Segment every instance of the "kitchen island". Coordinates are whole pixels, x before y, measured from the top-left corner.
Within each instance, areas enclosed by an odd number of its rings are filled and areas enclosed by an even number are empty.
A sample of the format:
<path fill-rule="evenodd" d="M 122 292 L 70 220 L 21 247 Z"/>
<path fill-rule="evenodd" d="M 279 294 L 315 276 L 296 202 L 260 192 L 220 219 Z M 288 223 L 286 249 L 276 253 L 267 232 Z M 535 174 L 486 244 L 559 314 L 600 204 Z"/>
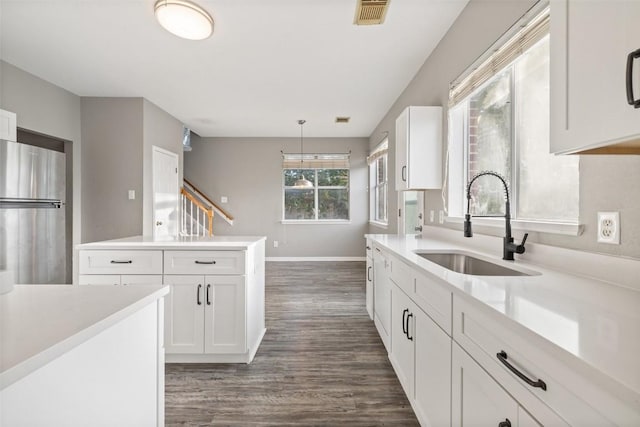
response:
<path fill-rule="evenodd" d="M 9 426 L 63 425 L 68 426 L 159 426 L 164 424 L 164 391 L 163 298 L 170 291 L 166 286 L 144 286 L 123 288 L 101 287 L 83 287 L 64 285 L 17 285 L 14 290 L 0 297 L 0 424 Z"/>
<path fill-rule="evenodd" d="M 159 238 L 134 236 L 125 238 L 79 245 L 79 285 L 104 285 L 128 287 L 152 283 L 169 285 L 170 292 L 165 301 L 165 337 L 166 363 L 251 363 L 266 331 L 264 307 L 265 263 L 265 236 L 173 237 Z"/>

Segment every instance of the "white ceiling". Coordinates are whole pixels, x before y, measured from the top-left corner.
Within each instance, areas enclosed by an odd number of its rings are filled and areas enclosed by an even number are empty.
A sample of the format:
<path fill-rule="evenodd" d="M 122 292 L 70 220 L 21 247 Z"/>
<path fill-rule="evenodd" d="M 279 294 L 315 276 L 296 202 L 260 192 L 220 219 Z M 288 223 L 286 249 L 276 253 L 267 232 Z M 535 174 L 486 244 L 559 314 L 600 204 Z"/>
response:
<path fill-rule="evenodd" d="M 205 41 L 196 42 L 179 39 L 157 25 L 153 11 L 154 0 L 1 0 L 1 38 L 0 53 L 3 60 L 81 96 L 144 97 L 168 112 L 202 136 L 299 136 L 298 119 L 306 119 L 305 136 L 342 137 L 368 137 L 415 74 L 469 0 L 392 0 L 384 24 L 380 26 L 353 26 L 356 0 L 196 0 L 214 17 L 214 35 Z M 335 116 L 351 116 L 350 124 L 335 124 Z"/>

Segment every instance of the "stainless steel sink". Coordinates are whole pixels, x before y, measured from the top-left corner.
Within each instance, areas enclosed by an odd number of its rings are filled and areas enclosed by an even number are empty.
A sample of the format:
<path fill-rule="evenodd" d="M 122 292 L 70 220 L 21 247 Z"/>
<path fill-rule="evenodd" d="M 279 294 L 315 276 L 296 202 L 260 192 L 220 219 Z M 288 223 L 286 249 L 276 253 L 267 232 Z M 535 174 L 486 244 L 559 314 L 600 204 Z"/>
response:
<path fill-rule="evenodd" d="M 468 254 L 452 252 L 425 252 L 415 251 L 416 254 L 428 260 L 452 271 L 463 274 L 483 276 L 529 276 L 539 274 L 535 272 L 526 272 L 513 269 L 468 255 Z"/>

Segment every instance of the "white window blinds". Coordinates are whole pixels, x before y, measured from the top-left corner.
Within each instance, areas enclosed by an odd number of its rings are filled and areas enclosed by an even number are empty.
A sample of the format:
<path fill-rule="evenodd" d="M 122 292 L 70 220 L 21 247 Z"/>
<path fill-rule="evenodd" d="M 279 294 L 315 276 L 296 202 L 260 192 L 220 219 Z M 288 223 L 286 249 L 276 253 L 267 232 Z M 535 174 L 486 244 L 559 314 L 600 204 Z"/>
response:
<path fill-rule="evenodd" d="M 549 34 L 549 6 L 532 18 L 531 16 L 523 18 L 524 22 L 520 27 L 513 26 L 513 31 L 506 34 L 467 70 L 450 85 L 449 102 L 450 107 L 456 105 L 484 83 L 512 63 L 518 56 Z"/>
<path fill-rule="evenodd" d="M 350 169 L 350 154 L 283 154 L 283 169 Z"/>

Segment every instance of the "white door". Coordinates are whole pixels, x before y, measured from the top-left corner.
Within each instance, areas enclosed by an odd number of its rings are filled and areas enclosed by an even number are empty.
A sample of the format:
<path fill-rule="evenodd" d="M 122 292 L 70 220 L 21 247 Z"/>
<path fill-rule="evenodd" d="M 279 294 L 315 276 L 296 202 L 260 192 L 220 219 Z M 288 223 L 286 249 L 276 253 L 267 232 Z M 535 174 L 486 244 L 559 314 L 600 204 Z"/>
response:
<path fill-rule="evenodd" d="M 153 169 L 153 237 L 174 236 L 178 236 L 179 212 L 179 195 L 178 166 L 179 156 L 172 152 L 154 146 L 152 147 Z"/>
<path fill-rule="evenodd" d="M 205 353 L 228 354 L 246 352 L 245 297 L 245 276 L 206 276 L 204 297 L 205 305 L 204 349 Z"/>
<path fill-rule="evenodd" d="M 204 276 L 190 275 L 164 275 L 164 284 L 170 285 L 170 292 L 165 298 L 165 348 L 167 353 L 192 353 L 201 354 L 204 350 L 204 323 L 205 289 Z"/>
<path fill-rule="evenodd" d="M 403 191 L 398 193 L 400 212 L 398 226 L 398 234 L 403 235 L 421 234 L 424 221 L 424 191 Z"/>

